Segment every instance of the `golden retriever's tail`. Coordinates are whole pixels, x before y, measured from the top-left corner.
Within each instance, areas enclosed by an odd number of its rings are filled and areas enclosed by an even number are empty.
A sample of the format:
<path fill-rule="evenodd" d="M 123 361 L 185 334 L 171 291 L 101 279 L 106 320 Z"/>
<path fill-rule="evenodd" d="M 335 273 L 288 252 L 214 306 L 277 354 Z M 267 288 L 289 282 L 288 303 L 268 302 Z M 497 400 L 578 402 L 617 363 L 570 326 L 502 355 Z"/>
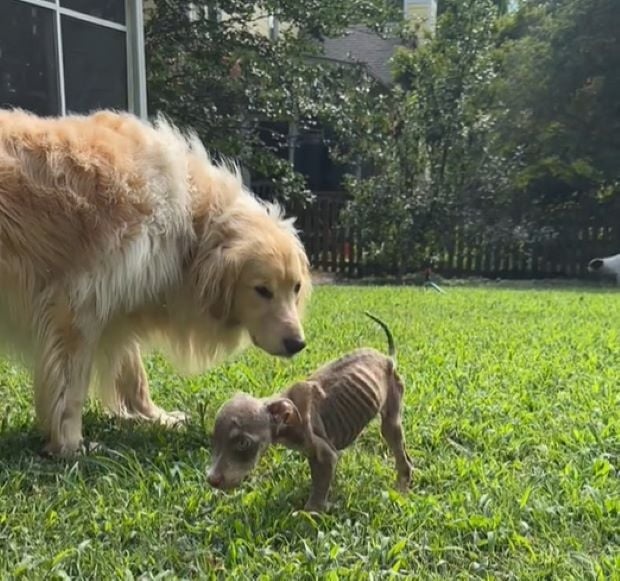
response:
<path fill-rule="evenodd" d="M 393 336 L 387 324 L 377 317 L 369 312 L 365 311 L 365 314 L 370 318 L 376 322 L 382 327 L 386 334 L 388 343 L 388 354 L 391 358 L 395 359 L 396 354 L 395 345 L 394 341 Z"/>

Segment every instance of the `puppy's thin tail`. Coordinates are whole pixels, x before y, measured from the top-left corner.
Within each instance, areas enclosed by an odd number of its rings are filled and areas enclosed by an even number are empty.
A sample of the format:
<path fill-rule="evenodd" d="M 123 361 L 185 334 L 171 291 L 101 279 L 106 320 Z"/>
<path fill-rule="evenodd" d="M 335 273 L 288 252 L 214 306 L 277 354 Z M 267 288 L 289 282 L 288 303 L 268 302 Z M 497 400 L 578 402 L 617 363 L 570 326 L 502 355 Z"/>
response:
<path fill-rule="evenodd" d="M 365 314 L 370 318 L 376 322 L 382 327 L 386 334 L 388 343 L 388 354 L 391 358 L 395 359 L 396 353 L 395 345 L 394 341 L 393 336 L 387 324 L 377 317 L 369 312 L 365 311 Z"/>

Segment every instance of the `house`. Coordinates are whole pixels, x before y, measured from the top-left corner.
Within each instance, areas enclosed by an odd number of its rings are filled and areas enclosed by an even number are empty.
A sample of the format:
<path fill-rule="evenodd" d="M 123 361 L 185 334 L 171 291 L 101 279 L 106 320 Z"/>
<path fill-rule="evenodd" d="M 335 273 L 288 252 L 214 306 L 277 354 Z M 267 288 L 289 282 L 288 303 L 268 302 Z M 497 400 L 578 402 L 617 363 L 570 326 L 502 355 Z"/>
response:
<path fill-rule="evenodd" d="M 147 118 L 146 79 L 143 28 L 143 18 L 148 16 L 153 0 L 0 0 L 0 107 L 20 107 L 42 115 L 64 115 L 72 112 L 84 113 L 101 108 L 113 108 L 132 112 L 143 118 Z M 314 265 L 353 265 L 352 250 L 354 245 L 337 221 L 343 199 L 337 194 L 342 190 L 344 173 L 361 173 L 363 167 L 345 167 L 334 162 L 330 155 L 330 143 L 334 138 L 328 127 L 300 128 L 294 123 L 283 122 L 263 127 L 264 141 L 268 143 L 275 132 L 284 137 L 283 141 L 273 143 L 281 156 L 306 178 L 307 187 L 323 197 L 303 219 L 304 241 Z M 351 26 L 341 37 L 324 39 L 320 58 L 341 65 L 362 66 L 377 83 L 379 90 L 392 84 L 389 62 L 397 45 L 396 38 L 382 38 L 362 26 Z M 421 19 L 423 27 L 433 26 L 436 12 L 436 0 L 403 0 L 403 10 L 412 20 Z M 254 27 L 274 41 L 287 25 L 268 15 L 254 19 Z M 252 184 L 259 195 L 269 196 L 271 187 L 255 182 L 246 169 L 244 179 Z M 227 17 L 215 4 L 208 9 L 208 15 L 218 21 Z M 203 5 L 189 10 L 203 10 Z"/>
<path fill-rule="evenodd" d="M 264 139 L 268 145 L 277 150 L 276 141 L 270 136 L 275 133 L 287 135 L 287 148 L 280 147 L 278 152 L 281 157 L 289 160 L 296 170 L 306 178 L 307 187 L 315 193 L 325 193 L 341 191 L 345 173 L 362 173 L 362 167 L 345 167 L 334 162 L 329 153 L 332 134 L 328 128 L 319 126 L 312 129 L 300 130 L 295 123 L 271 123 L 265 125 L 265 134 Z M 376 81 L 378 86 L 386 88 L 392 84 L 393 80 L 390 68 L 390 60 L 399 44 L 399 39 L 383 37 L 364 26 L 355 25 L 348 28 L 341 37 L 322 39 L 321 58 L 339 65 L 364 67 L 370 76 Z M 424 32 L 431 32 L 435 29 L 437 10 L 437 0 L 404 0 L 403 5 L 404 16 L 411 24 L 419 27 L 419 39 L 423 42 Z M 259 21 L 271 38 L 277 38 L 278 30 L 278 21 L 271 18 Z"/>
<path fill-rule="evenodd" d="M 99 0 L 1 0 L 0 8 L 0 107 L 16 106 L 44 115 L 62 115 L 72 112 L 83 113 L 100 108 L 113 108 L 130 111 L 144 118 L 147 114 L 143 25 L 144 9 L 148 10 L 150 0 Z M 309 188 L 316 192 L 341 190 L 344 172 L 356 170 L 334 164 L 329 154 L 330 128 L 300 130 L 293 124 L 284 123 L 272 128 L 286 136 L 286 146 L 280 148 L 280 154 L 305 176 Z M 342 37 L 323 40 L 323 59 L 340 64 L 364 66 L 379 85 L 388 86 L 391 82 L 389 62 L 398 40 L 382 38 L 362 26 L 351 26 Z M 433 25 L 436 12 L 436 0 L 404 0 L 403 9 L 412 19 L 421 17 L 429 25 Z M 266 15 L 255 20 L 256 28 L 274 40 L 286 25 L 272 16 Z M 216 9 L 218 19 L 227 17 Z"/>
<path fill-rule="evenodd" d="M 322 58 L 341 66 L 362 66 L 376 83 L 379 89 L 389 87 L 393 81 L 390 69 L 390 61 L 400 41 L 396 37 L 384 38 L 363 26 L 351 26 L 339 38 L 327 38 L 322 41 Z M 328 127 L 318 127 L 311 130 L 295 131 L 294 127 L 288 143 L 293 152 L 289 157 L 296 170 L 306 178 L 308 188 L 314 192 L 332 192 L 342 190 L 344 174 L 349 173 L 361 173 L 361 166 L 347 167 L 334 162 L 329 154 L 330 145 L 334 137 Z"/>
<path fill-rule="evenodd" d="M 1 0 L 0 5 L 0 107 L 20 107 L 42 115 L 63 115 L 71 112 L 84 113 L 97 108 L 115 108 L 129 111 L 146 118 L 146 83 L 143 34 L 143 0 Z"/>

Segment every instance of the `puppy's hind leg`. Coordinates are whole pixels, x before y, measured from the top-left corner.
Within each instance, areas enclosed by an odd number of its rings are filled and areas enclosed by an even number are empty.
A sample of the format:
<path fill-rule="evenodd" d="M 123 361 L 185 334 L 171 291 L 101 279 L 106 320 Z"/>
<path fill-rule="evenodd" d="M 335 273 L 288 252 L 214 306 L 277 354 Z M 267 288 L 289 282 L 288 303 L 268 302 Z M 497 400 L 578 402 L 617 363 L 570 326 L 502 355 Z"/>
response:
<path fill-rule="evenodd" d="M 381 412 L 381 433 L 387 444 L 395 457 L 396 469 L 398 475 L 397 484 L 398 489 L 405 492 L 410 486 L 413 469 L 413 464 L 405 448 L 405 441 L 402 426 L 402 401 L 404 390 L 403 385 L 395 371 L 388 390 L 388 392 L 384 407 Z"/>
<path fill-rule="evenodd" d="M 186 421 L 186 415 L 181 412 L 167 412 L 155 404 L 151 398 L 148 379 L 141 357 L 139 345 L 136 341 L 132 341 L 115 357 L 116 363 L 113 367 L 114 371 L 113 382 L 114 394 L 104 394 L 105 399 L 114 412 L 122 417 L 144 419 L 150 421 L 157 421 L 165 425 L 172 426 Z M 110 389 L 109 385 L 103 385 L 102 389 Z"/>

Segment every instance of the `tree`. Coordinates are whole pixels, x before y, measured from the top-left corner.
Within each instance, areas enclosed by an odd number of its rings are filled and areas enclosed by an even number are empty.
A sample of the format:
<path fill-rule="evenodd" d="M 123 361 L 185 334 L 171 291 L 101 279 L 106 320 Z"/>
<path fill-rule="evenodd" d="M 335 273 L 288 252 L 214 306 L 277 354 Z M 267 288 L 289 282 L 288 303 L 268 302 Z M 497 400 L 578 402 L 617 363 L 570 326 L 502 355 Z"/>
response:
<path fill-rule="evenodd" d="M 609 212 L 607 205 L 617 203 L 620 189 L 620 109 L 617 98 L 620 93 L 620 40 L 617 32 L 620 28 L 620 4 L 615 0 L 537 0 L 526 3 L 507 21 L 502 33 L 502 68 L 498 85 L 499 123 L 503 148 L 519 152 L 519 167 L 513 178 L 513 205 L 519 208 L 522 219 L 529 221 L 538 229 L 550 225 L 555 232 L 568 222 L 583 221 L 583 217 Z"/>
<path fill-rule="evenodd" d="M 277 186 L 277 196 L 285 200 L 305 191 L 303 180 L 277 152 L 286 146 L 287 133 L 273 131 L 270 148 L 261 137 L 269 122 L 295 121 L 303 126 L 315 123 L 327 113 L 331 117 L 343 116 L 349 108 L 347 94 L 368 83 L 357 68 L 335 66 L 313 56 L 320 56 L 319 38 L 340 34 L 351 22 L 368 23 L 378 30 L 395 17 L 394 6 L 381 0 L 306 0 L 302 3 L 298 0 L 155 0 L 146 27 L 147 68 L 150 112 L 162 111 L 180 125 L 193 127 L 213 153 L 236 159 L 255 176 L 266 176 Z M 257 25 L 268 15 L 274 15 L 281 24 L 279 37 L 270 39 Z"/>
<path fill-rule="evenodd" d="M 493 118 L 490 112 L 495 75 L 494 46 L 498 13 L 491 0 L 444 0 L 435 36 L 415 50 L 402 49 L 393 61 L 398 84 L 386 100 L 391 113 L 387 118 L 383 110 L 368 115 L 374 124 L 374 130 L 368 131 L 365 141 L 356 136 L 378 171 L 371 179 L 352 181 L 351 186 L 353 201 L 349 209 L 350 220 L 361 232 L 367 246 L 369 260 L 400 272 L 419 267 L 434 252 L 450 243 L 451 234 L 457 224 L 480 229 L 489 220 L 505 186 L 504 174 L 508 162 L 496 155 L 493 137 Z M 493 224 L 497 232 L 497 219 L 493 215 Z"/>
<path fill-rule="evenodd" d="M 531 0 L 519 3 L 515 11 L 505 11 L 507 5 L 489 0 L 442 0 L 436 36 L 414 51 L 402 50 L 393 63 L 399 84 L 387 99 L 392 122 L 386 125 L 384 112 L 374 119 L 374 130 L 356 136 L 379 170 L 371 180 L 352 180 L 351 222 L 364 233 L 368 259 L 394 270 L 409 270 L 454 243 L 455 230 L 474 233 L 478 240 L 517 243 L 525 257 L 530 243 L 552 238 L 565 244 L 577 244 L 575 232 L 588 223 L 612 223 L 620 206 L 620 114 L 620 45 L 620 3 L 614 0 Z"/>

